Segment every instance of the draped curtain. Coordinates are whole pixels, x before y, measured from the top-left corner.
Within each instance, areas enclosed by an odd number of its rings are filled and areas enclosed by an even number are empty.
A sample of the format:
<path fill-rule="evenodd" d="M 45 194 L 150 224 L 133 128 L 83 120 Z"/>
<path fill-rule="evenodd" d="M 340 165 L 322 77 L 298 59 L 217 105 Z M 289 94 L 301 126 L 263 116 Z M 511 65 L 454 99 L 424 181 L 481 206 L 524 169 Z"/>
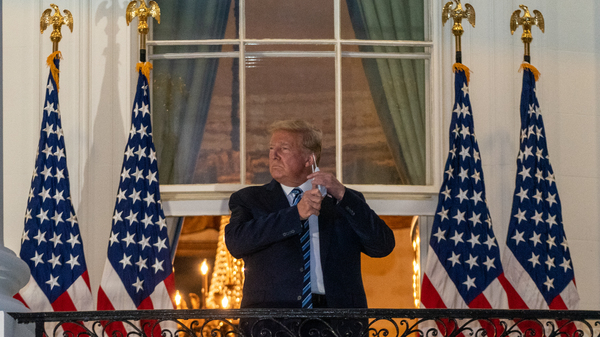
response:
<path fill-rule="evenodd" d="M 364 58 L 362 62 L 376 109 L 399 174 L 403 184 L 422 185 L 426 183 L 426 149 L 425 110 L 425 69 L 423 60 L 397 59 L 372 59 Z M 407 40 L 422 41 L 424 37 L 424 9 L 423 0 L 347 0 L 350 17 L 357 39 L 370 40 Z M 366 52 L 412 52 L 416 49 L 411 47 L 376 46 L 359 46 L 360 50 Z"/>
<path fill-rule="evenodd" d="M 157 155 L 161 184 L 180 184 L 193 183 L 194 173 L 203 138 L 219 62 L 218 58 L 204 59 L 155 60 L 153 74 L 153 134 Z M 155 24 L 153 30 L 153 39 L 160 40 L 222 39 L 225 34 L 231 1 L 219 0 L 177 0 L 162 9 L 162 24 Z M 211 46 L 189 46 L 155 47 L 155 53 L 164 52 L 174 53 L 191 52 L 221 52 L 221 45 Z M 171 240 L 171 258 L 174 259 L 184 218 L 180 217 L 166 219 Z"/>
<path fill-rule="evenodd" d="M 219 62 L 218 58 L 204 59 L 155 60 L 153 75 L 153 129 L 159 167 L 161 184 L 180 184 L 193 183 L 194 172 L 203 137 Z M 220 39 L 224 37 L 230 10 L 231 1 L 221 0 L 178 0 L 163 8 L 161 24 L 155 24 L 153 31 L 155 40 L 167 39 L 173 40 Z M 155 53 L 168 48 L 168 52 L 221 52 L 221 45 L 210 46 L 185 46 L 155 47 Z"/>

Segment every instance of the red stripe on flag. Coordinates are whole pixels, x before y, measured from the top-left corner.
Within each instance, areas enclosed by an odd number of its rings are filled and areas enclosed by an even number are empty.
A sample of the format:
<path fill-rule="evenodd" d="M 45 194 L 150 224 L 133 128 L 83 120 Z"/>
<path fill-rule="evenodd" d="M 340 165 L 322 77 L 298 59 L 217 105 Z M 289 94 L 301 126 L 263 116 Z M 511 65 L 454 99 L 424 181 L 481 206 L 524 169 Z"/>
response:
<path fill-rule="evenodd" d="M 509 281 L 506 278 L 504 273 L 503 273 L 497 277 L 502 285 L 506 292 L 510 310 L 511 309 L 529 309 L 525 303 Z"/>
<path fill-rule="evenodd" d="M 51 304 L 53 308 L 54 311 L 77 311 L 77 310 L 69 294 L 65 291 Z"/>
<path fill-rule="evenodd" d="M 163 282 L 170 296 L 169 297 L 171 300 L 174 309 L 175 307 L 176 309 L 176 305 L 174 301 L 174 296 L 176 292 L 174 276 L 174 272 L 168 275 L 168 276 Z"/>
<path fill-rule="evenodd" d="M 426 273 L 423 278 L 422 287 L 421 293 L 423 294 L 421 299 L 421 303 L 427 308 L 447 308 L 439 294 L 431 282 Z"/>
<path fill-rule="evenodd" d="M 426 274 L 423 277 L 421 293 L 423 294 L 421 299 L 421 303 L 427 308 L 447 308 L 439 294 L 437 290 L 433 285 Z M 454 322 L 446 319 L 442 319 L 435 321 L 437 328 L 443 336 L 447 335 L 456 328 Z M 429 333 L 425 333 L 424 335 L 429 335 Z"/>
<path fill-rule="evenodd" d="M 98 308 L 104 310 L 115 310 L 115 309 L 111 302 L 103 290 L 103 289 L 100 285 L 98 292 Z"/>
<path fill-rule="evenodd" d="M 87 286 L 90 290 L 91 292 L 91 287 L 89 277 L 89 276 L 87 268 L 81 276 L 85 282 Z"/>
<path fill-rule="evenodd" d="M 504 331 L 503 327 L 500 323 L 500 319 L 491 319 L 489 320 L 479 320 L 480 325 L 486 332 L 488 336 L 497 336 L 501 335 Z M 488 300 L 482 292 L 474 299 L 469 303 L 469 308 L 474 309 L 492 309 L 492 307 Z M 499 275 L 503 277 L 503 274 Z"/>
<path fill-rule="evenodd" d="M 128 335 L 122 322 L 113 322 L 107 327 L 108 321 L 101 321 L 102 326 L 105 327 L 105 330 L 108 336 L 125 336 Z M 104 310 L 115 310 L 111 302 L 100 285 L 98 292 L 98 308 L 102 308 Z"/>
<path fill-rule="evenodd" d="M 29 307 L 23 298 L 20 294 L 21 293 L 17 293 L 12 297 L 18 300 L 24 305 L 28 308 L 30 309 Z"/>
<path fill-rule="evenodd" d="M 555 297 L 551 303 L 550 302 L 549 308 L 553 310 L 568 310 L 568 309 L 562 298 L 563 297 L 559 295 Z"/>
<path fill-rule="evenodd" d="M 64 291 L 52 304 L 53 310 L 57 312 L 60 311 L 78 311 L 74 304 L 68 292 Z M 74 323 L 66 323 L 61 325 L 65 333 L 71 333 L 75 336 L 82 335 L 87 331 L 79 325 L 83 325 L 83 322 L 78 322 L 78 324 Z"/>
<path fill-rule="evenodd" d="M 498 278 L 506 292 L 510 309 L 530 309 L 512 285 L 506 278 L 503 272 Z M 527 320 L 518 320 L 514 320 L 517 327 L 523 332 L 528 332 L 527 335 L 533 334 L 537 336 L 543 336 L 544 332 L 538 323 L 533 321 Z"/>
<path fill-rule="evenodd" d="M 492 308 L 489 302 L 483 293 L 481 293 L 476 297 L 468 304 L 469 308 L 473 309 L 475 308 L 488 309 Z"/>
<path fill-rule="evenodd" d="M 160 325 L 156 324 L 158 320 L 140 320 L 140 324 L 143 328 L 146 335 L 151 336 L 160 336 L 161 332 Z M 154 308 L 152 300 L 150 295 L 143 300 L 137 308 L 139 310 L 153 310 Z"/>
<path fill-rule="evenodd" d="M 557 320 L 556 322 L 560 332 L 566 332 L 568 336 L 574 336 L 577 329 L 574 323 L 566 323 L 569 321 L 563 320 Z M 552 310 L 568 310 L 568 308 L 563 300 L 561 295 L 557 295 L 550 304 L 549 307 Z"/>

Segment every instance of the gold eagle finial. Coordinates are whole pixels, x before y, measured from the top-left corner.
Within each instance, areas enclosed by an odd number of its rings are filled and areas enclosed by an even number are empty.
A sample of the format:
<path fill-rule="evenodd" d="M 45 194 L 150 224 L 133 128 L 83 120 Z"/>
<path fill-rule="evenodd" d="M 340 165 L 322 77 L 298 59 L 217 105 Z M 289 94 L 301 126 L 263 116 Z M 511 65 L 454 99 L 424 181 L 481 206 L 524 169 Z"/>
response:
<path fill-rule="evenodd" d="M 146 4 L 145 0 L 140 0 L 140 4 L 139 7 L 136 7 L 138 1 L 134 0 L 129 3 L 126 9 L 126 22 L 128 26 L 137 15 L 138 19 L 138 32 L 141 34 L 148 34 L 148 25 L 147 20 L 149 16 L 155 18 L 160 25 L 160 9 L 158 5 L 155 1 L 151 1 L 148 3 L 149 7 Z"/>
<path fill-rule="evenodd" d="M 462 27 L 462 20 L 467 19 L 470 24 L 475 28 L 475 11 L 473 7 L 468 3 L 464 5 L 464 10 L 461 4 L 460 0 L 453 0 L 456 2 L 456 6 L 453 10 L 453 2 L 451 1 L 447 2 L 444 6 L 442 12 L 442 22 L 444 26 L 448 19 L 453 18 L 454 21 L 453 30 L 454 35 L 461 35 L 464 31 Z"/>
<path fill-rule="evenodd" d="M 467 19 L 470 24 L 475 28 L 475 21 L 476 17 L 474 8 L 469 4 L 465 4 L 463 9 L 460 0 L 454 0 L 456 5 L 453 9 L 453 1 L 449 1 L 443 6 L 442 15 L 442 20 L 443 26 L 451 18 L 453 18 L 454 24 L 453 23 L 452 31 L 455 37 L 456 45 L 456 62 L 460 64 L 462 60 L 461 43 L 461 37 L 464 32 L 462 24 L 462 19 Z"/>
<path fill-rule="evenodd" d="M 525 56 L 526 58 L 530 56 L 530 52 L 529 47 L 532 40 L 532 36 L 531 29 L 532 26 L 538 26 L 544 34 L 544 19 L 542 13 L 537 10 L 533 10 L 534 16 L 531 16 L 530 12 L 527 6 L 523 5 L 518 5 L 523 11 L 524 13 L 522 17 L 520 15 L 522 10 L 515 10 L 511 16 L 510 23 L 511 34 L 515 34 L 514 33 L 521 24 L 523 27 L 523 33 L 521 37 L 522 40 L 525 45 Z"/>
<path fill-rule="evenodd" d="M 53 28 L 51 35 L 51 40 L 53 43 L 53 50 L 54 52 L 58 50 L 58 43 L 62 38 L 61 29 L 62 25 L 67 25 L 71 32 L 73 31 L 73 17 L 70 11 L 65 9 L 64 12 L 65 16 L 61 15 L 60 11 L 57 5 L 51 4 L 51 9 L 46 9 L 42 14 L 40 21 L 40 32 L 43 33 L 50 24 Z M 52 15 L 52 8 L 55 10 L 55 13 Z"/>

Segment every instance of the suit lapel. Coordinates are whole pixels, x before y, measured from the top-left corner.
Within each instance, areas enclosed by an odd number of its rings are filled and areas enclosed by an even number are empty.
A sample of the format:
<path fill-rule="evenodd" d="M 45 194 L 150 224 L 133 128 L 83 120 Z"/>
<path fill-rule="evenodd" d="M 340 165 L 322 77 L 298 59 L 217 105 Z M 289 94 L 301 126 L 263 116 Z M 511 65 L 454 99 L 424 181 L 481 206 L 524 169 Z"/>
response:
<path fill-rule="evenodd" d="M 277 181 L 273 179 L 270 183 L 265 186 L 267 193 L 263 194 L 265 204 L 270 205 L 273 211 L 280 210 L 290 206 L 286 196 L 281 186 Z"/>

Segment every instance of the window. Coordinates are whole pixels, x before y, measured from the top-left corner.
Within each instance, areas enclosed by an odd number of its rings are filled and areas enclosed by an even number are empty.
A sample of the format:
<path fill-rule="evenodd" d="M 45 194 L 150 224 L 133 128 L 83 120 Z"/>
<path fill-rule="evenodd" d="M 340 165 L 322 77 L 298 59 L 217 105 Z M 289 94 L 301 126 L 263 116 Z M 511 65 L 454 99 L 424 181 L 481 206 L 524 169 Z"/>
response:
<path fill-rule="evenodd" d="M 161 4 L 161 25 L 154 24 L 149 57 L 154 64 L 152 101 L 154 138 L 159 162 L 160 181 L 166 193 L 182 191 L 211 191 L 211 198 L 219 198 L 217 191 L 230 192 L 246 184 L 260 184 L 269 182 L 267 125 L 278 119 L 304 119 L 322 128 L 324 136 L 321 169 L 335 173 L 342 182 L 366 191 L 401 193 L 408 190 L 431 193 L 434 186 L 432 167 L 432 145 L 438 138 L 430 133 L 432 117 L 431 78 L 433 44 L 430 37 L 428 0 L 305 0 L 301 1 L 255 0 L 182 0 Z"/>
<path fill-rule="evenodd" d="M 387 307 L 391 297 L 376 298 L 378 285 L 391 282 L 381 277 L 393 265 L 402 270 L 413 268 L 415 275 L 405 274 L 407 280 L 399 280 L 392 270 L 396 295 L 402 294 L 405 304 L 394 298 L 392 306 L 413 307 L 418 299 L 419 247 L 409 245 L 416 218 L 395 215 L 429 214 L 435 207 L 436 179 L 440 170 L 435 152 L 441 136 L 429 130 L 437 128 L 433 99 L 434 50 L 429 19 L 431 13 L 428 0 L 180 0 L 161 4 L 161 25 L 153 24 L 149 55 L 154 67 L 152 85 L 153 134 L 158 157 L 162 198 L 173 242 L 176 272 L 182 280 L 195 280 L 198 265 L 206 258 L 215 269 L 218 242 L 215 221 L 228 217 L 228 195 L 245 185 L 269 182 L 267 126 L 273 121 L 284 119 L 304 119 L 320 127 L 324 135 L 320 169 L 335 173 L 342 182 L 363 192 L 368 199 L 378 199 L 369 205 L 392 225 L 399 244 L 390 260 L 364 261 L 363 275 L 372 306 Z M 212 280 L 178 284 L 183 294 L 211 294 Z M 201 307 L 193 295 L 187 301 Z"/>

